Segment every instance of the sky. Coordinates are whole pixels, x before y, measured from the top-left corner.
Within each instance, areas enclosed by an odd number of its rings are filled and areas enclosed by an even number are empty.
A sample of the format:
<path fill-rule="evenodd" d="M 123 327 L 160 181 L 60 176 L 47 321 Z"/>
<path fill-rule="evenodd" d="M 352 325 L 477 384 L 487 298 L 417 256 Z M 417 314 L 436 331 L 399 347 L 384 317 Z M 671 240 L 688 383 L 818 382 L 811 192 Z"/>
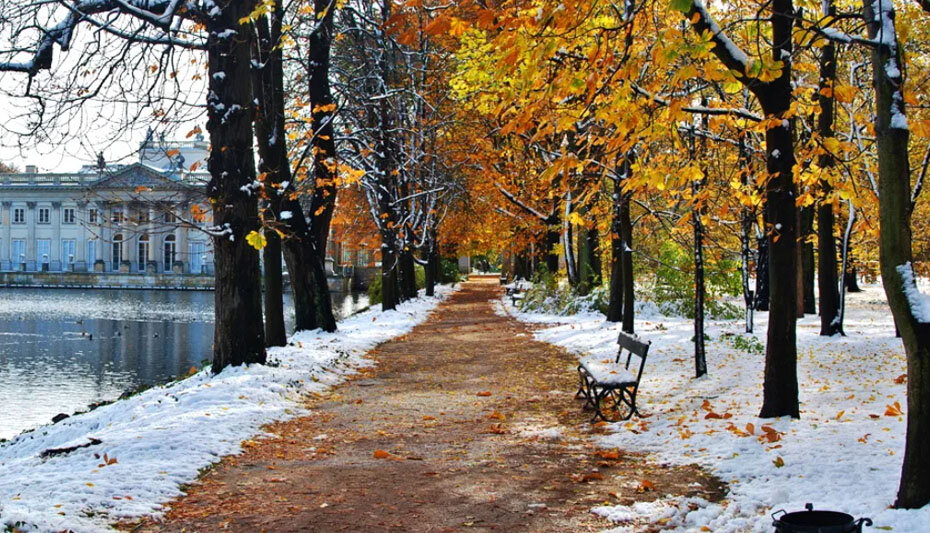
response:
<path fill-rule="evenodd" d="M 40 71 L 32 81 L 31 92 L 46 97 L 45 117 L 49 127 L 38 136 L 21 135 L 38 115 L 36 99 L 24 97 L 28 78 L 23 72 L 0 72 L 0 162 L 23 169 L 27 165 L 35 165 L 40 172 L 68 172 L 78 170 L 82 165 L 96 163 L 98 153 L 102 151 L 107 162 L 126 163 L 138 160 L 138 149 L 150 126 L 154 127 L 157 135 L 164 132 L 168 140 L 183 140 L 188 132 L 198 125 L 205 130 L 206 119 L 204 115 L 206 65 L 203 52 L 174 49 L 167 55 L 163 47 L 134 44 L 128 47 L 123 39 L 97 31 L 85 23 L 77 28 L 68 51 L 63 52 L 56 45 L 52 69 Z M 0 24 L 0 60 L 24 61 L 30 59 L 30 54 L 9 55 L 1 52 L 25 45 L 21 42 L 11 42 L 11 26 Z M 72 107 L 71 102 L 75 95 L 95 95 L 94 99 L 78 107 Z M 64 11 L 48 12 L 48 25 L 60 20 Z M 48 119 L 56 110 L 65 110 L 53 124 Z M 126 28 L 135 28 L 138 23 L 126 18 Z M 20 39 L 27 43 L 36 36 L 27 36 Z"/>

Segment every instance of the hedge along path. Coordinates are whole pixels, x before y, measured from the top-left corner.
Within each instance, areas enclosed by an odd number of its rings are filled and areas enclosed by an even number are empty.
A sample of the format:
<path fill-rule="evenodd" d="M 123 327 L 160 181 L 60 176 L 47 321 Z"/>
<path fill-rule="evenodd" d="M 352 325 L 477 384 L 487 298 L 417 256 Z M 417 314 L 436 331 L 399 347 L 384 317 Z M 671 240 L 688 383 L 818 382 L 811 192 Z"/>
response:
<path fill-rule="evenodd" d="M 531 330 L 514 319 L 495 315 L 493 301 L 502 294 L 496 279 L 477 278 L 440 305 L 430 319 L 403 337 L 385 343 L 368 354 L 379 363 L 321 397 L 308 399 L 312 414 L 265 428 L 275 437 L 246 442 L 244 453 L 226 458 L 203 475 L 162 517 L 120 526 L 135 531 L 218 531 L 268 532 L 401 531 L 428 532 L 481 531 L 597 531 L 611 525 L 589 511 L 593 506 L 655 500 L 660 495 L 700 496 L 715 501 L 723 497 L 724 484 L 695 467 L 661 467 L 619 450 L 597 450 L 590 441 L 591 434 L 605 429 L 586 424 L 590 416 L 573 397 L 576 387 L 575 358 L 560 348 L 533 340 Z"/>

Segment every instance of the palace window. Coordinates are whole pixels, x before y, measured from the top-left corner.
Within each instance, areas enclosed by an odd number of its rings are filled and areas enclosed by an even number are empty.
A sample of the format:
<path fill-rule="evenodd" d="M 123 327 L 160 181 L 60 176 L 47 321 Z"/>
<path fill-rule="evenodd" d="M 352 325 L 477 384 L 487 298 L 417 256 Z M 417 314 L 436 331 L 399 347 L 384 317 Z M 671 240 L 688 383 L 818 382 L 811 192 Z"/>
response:
<path fill-rule="evenodd" d="M 20 207 L 13 209 L 13 224 L 25 224 L 25 209 Z"/>
<path fill-rule="evenodd" d="M 45 207 L 38 209 L 38 224 L 50 224 L 50 208 Z"/>
<path fill-rule="evenodd" d="M 75 224 L 75 208 L 65 208 L 63 211 L 63 224 Z"/>
<path fill-rule="evenodd" d="M 94 224 L 98 223 L 98 212 L 96 208 L 90 208 L 88 211 L 88 222 Z"/>
<path fill-rule="evenodd" d="M 174 235 L 167 235 L 164 239 L 164 272 L 171 272 L 177 257 L 177 250 L 176 239 Z"/>
<path fill-rule="evenodd" d="M 74 264 L 76 253 L 76 241 L 73 239 L 66 239 L 61 241 L 62 249 L 62 262 L 68 265 Z"/>

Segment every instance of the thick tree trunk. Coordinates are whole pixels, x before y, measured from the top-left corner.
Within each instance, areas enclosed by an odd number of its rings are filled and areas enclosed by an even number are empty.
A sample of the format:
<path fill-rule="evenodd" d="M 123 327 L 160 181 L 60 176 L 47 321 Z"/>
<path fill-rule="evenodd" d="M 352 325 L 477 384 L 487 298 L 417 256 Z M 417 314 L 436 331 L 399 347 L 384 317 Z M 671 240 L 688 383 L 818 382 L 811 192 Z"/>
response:
<path fill-rule="evenodd" d="M 834 202 L 828 197 L 831 191 L 829 183 L 822 183 L 825 197 L 817 208 L 818 262 L 818 289 L 820 305 L 820 319 L 821 323 L 820 336 L 831 336 L 842 332 L 842 322 L 840 314 L 836 250 L 834 207 Z M 818 101 L 821 111 L 818 120 L 818 133 L 822 139 L 834 137 L 835 101 L 831 91 L 823 89 L 832 89 L 836 80 L 836 54 L 835 45 L 831 40 L 821 49 L 820 68 L 820 90 L 818 94 Z M 821 168 L 826 170 L 835 166 L 834 154 L 826 153 L 819 157 L 818 163 Z M 824 15 L 835 16 L 836 10 L 832 0 L 824 0 Z"/>
<path fill-rule="evenodd" d="M 766 183 L 765 229 L 769 244 L 770 313 L 766 347 L 765 372 L 761 417 L 799 416 L 797 372 L 796 323 L 798 285 L 797 260 L 798 215 L 795 202 L 797 197 L 793 176 L 795 163 L 792 118 L 792 78 L 793 26 L 797 15 L 791 0 L 774 0 L 769 4 L 771 11 L 771 58 L 783 65 L 777 78 L 767 82 L 739 71 L 749 69 L 746 55 L 729 40 L 700 2 L 694 2 L 684 15 L 698 34 L 707 35 L 714 43 L 712 51 L 722 63 L 733 70 L 742 84 L 756 96 L 768 121 L 773 122 L 766 129 L 766 160 L 769 179 Z"/>
<path fill-rule="evenodd" d="M 408 300 L 416 298 L 417 292 L 415 273 L 415 262 L 412 251 L 406 245 L 399 254 L 399 278 L 401 290 L 401 295 L 402 300 Z"/>
<path fill-rule="evenodd" d="M 253 156 L 252 121 L 253 98 L 250 73 L 251 35 L 238 21 L 252 12 L 255 2 L 230 3 L 210 20 L 208 43 L 209 77 L 208 118 L 207 126 L 211 144 L 208 166 L 211 176 L 206 192 L 212 204 L 215 229 L 214 250 L 216 278 L 214 351 L 212 369 L 215 374 L 230 364 L 264 363 L 266 359 L 258 251 L 246 242 L 246 235 L 260 229 L 257 198 L 246 189 L 255 181 L 255 166 Z"/>
<path fill-rule="evenodd" d="M 274 231 L 266 232 L 267 246 L 263 249 L 264 277 L 265 327 L 265 338 L 266 346 L 284 346 L 287 342 L 283 304 L 282 250 L 280 238 Z"/>
<path fill-rule="evenodd" d="M 899 508 L 919 508 L 930 503 L 930 423 L 930 319 L 922 309 L 922 296 L 918 291 L 912 265 L 911 217 L 912 213 L 910 170 L 908 154 L 909 136 L 903 96 L 902 64 L 894 26 L 894 9 L 891 3 L 864 1 L 864 11 L 869 37 L 880 44 L 872 50 L 876 119 L 875 124 L 879 165 L 880 259 L 884 289 L 904 345 L 908 363 L 907 382 L 907 433 L 901 480 L 895 506 Z"/>
<path fill-rule="evenodd" d="M 795 14 L 791 0 L 774 0 L 772 4 L 773 58 L 786 63 L 779 78 L 772 82 L 758 95 L 766 116 L 782 119 L 782 124 L 766 130 L 767 168 L 771 177 L 766 186 L 766 221 L 768 226 L 770 298 L 769 322 L 767 334 L 763 402 L 760 412 L 762 418 L 784 416 L 799 417 L 796 340 L 798 235 L 797 221 L 796 189 L 793 179 L 793 167 L 795 163 L 793 129 L 788 118 L 792 99 L 790 59 L 792 50 L 792 33 Z"/>
<path fill-rule="evenodd" d="M 384 311 L 396 309 L 399 302 L 398 291 L 397 260 L 395 252 L 390 248 L 382 246 L 382 270 L 381 274 L 382 278 L 382 310 Z"/>
<path fill-rule="evenodd" d="M 424 267 L 425 273 L 425 295 L 430 297 L 435 295 L 436 275 L 436 256 L 435 252 L 431 250 L 427 254 L 426 260 L 428 264 Z"/>
<path fill-rule="evenodd" d="M 601 265 L 599 252 L 598 248 L 599 244 L 599 235 L 596 227 L 592 227 L 583 229 L 582 234 L 578 240 L 578 268 L 580 280 L 578 290 L 579 294 L 586 295 L 592 290 L 600 285 L 601 281 Z"/>

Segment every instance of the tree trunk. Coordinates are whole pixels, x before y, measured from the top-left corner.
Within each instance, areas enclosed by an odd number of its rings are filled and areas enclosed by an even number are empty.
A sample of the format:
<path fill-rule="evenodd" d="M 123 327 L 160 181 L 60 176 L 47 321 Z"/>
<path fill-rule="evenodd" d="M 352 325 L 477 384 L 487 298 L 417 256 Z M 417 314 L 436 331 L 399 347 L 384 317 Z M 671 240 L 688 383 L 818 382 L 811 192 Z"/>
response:
<path fill-rule="evenodd" d="M 256 116 L 256 129 L 260 158 L 260 171 L 264 173 L 267 196 L 274 219 L 282 223 L 288 232 L 283 246 L 293 294 L 296 330 L 311 330 L 320 327 L 327 331 L 335 331 L 336 327 L 324 267 L 324 253 L 328 223 L 326 202 L 335 203 L 335 192 L 326 193 L 328 166 L 316 161 L 314 170 L 316 182 L 311 202 L 314 207 L 308 220 L 299 201 L 291 195 L 295 193 L 286 143 L 283 74 L 283 63 L 279 43 L 282 32 L 283 7 L 276 5 L 269 27 L 268 17 L 262 17 L 255 24 L 258 32 L 257 60 L 253 66 L 255 94 L 260 109 Z M 320 95 L 319 78 L 328 74 L 329 48 L 325 36 L 331 32 L 332 17 L 325 19 L 311 41 L 308 52 L 314 59 L 310 73 L 311 99 L 317 106 L 331 101 Z M 327 116 L 315 114 L 315 124 L 328 123 Z M 311 229 L 314 224 L 319 228 L 326 228 L 321 237 Z M 282 211 L 290 212 L 290 218 L 281 218 Z M 326 148 L 317 146 L 316 155 Z M 323 91 L 328 93 L 328 80 Z M 325 137 L 325 128 L 320 130 Z"/>
<path fill-rule="evenodd" d="M 279 184 L 283 179 L 277 171 L 277 164 L 269 139 L 275 135 L 277 118 L 275 100 L 283 90 L 283 78 L 275 78 L 274 60 L 280 61 L 280 52 L 274 52 L 274 43 L 280 35 L 280 22 L 272 22 L 266 14 L 255 21 L 256 37 L 253 42 L 252 83 L 255 100 L 258 104 L 258 111 L 255 115 L 254 124 L 256 142 L 260 156 L 259 171 L 265 174 L 264 185 Z M 276 231 L 265 230 L 267 245 L 262 251 L 264 270 L 264 294 L 265 342 L 268 347 L 285 345 L 287 341 L 283 307 L 282 250 L 280 237 Z M 275 220 L 279 219 L 281 199 L 275 192 L 269 195 L 265 203 L 266 219 Z M 282 100 L 280 120 L 283 126 L 283 104 Z"/>
<path fill-rule="evenodd" d="M 791 69 L 792 33 L 795 14 L 791 0 L 774 0 L 772 4 L 772 26 L 773 58 L 786 63 L 781 75 L 758 94 L 766 116 L 783 119 L 781 124 L 766 130 L 767 169 L 771 177 L 766 186 L 766 221 L 768 226 L 770 298 L 769 324 L 767 334 L 763 399 L 760 417 L 767 418 L 787 415 L 795 418 L 799 417 L 796 340 L 798 235 L 797 221 L 796 188 L 793 179 L 793 167 L 795 163 L 793 129 L 787 116 L 791 107 Z"/>
<path fill-rule="evenodd" d="M 392 249 L 382 245 L 382 310 L 384 311 L 396 309 L 398 302 L 398 291 L 397 266 L 396 255 Z"/>
<path fill-rule="evenodd" d="M 314 0 L 314 11 L 320 26 L 308 37 L 307 49 L 310 68 L 308 74 L 308 91 L 312 108 L 312 115 L 315 132 L 313 139 L 314 155 L 313 176 L 315 180 L 314 189 L 310 201 L 310 232 L 316 248 L 319 252 L 321 263 L 325 260 L 325 252 L 337 196 L 335 161 L 337 155 L 333 122 L 335 107 L 329 78 L 335 6 L 331 0 Z"/>
<path fill-rule="evenodd" d="M 260 229 L 257 198 L 246 189 L 255 181 L 252 134 L 253 104 L 250 67 L 251 51 L 251 35 L 238 21 L 252 12 L 255 2 L 230 3 L 211 19 L 207 46 L 209 65 L 208 129 L 211 147 L 208 163 L 211 178 L 207 186 L 207 194 L 213 207 L 215 273 L 215 327 L 212 372 L 217 373 L 230 364 L 264 363 L 266 359 L 258 251 L 246 242 L 246 235 Z"/>
<path fill-rule="evenodd" d="M 618 180 L 614 186 L 614 204 L 611 227 L 611 263 L 608 310 L 606 316 L 607 321 L 614 322 L 620 322 L 623 317 L 624 291 L 623 260 L 624 243 L 621 237 L 621 224 L 620 207 L 622 195 L 622 187 Z"/>
<path fill-rule="evenodd" d="M 620 234 L 622 241 L 622 263 L 623 285 L 623 311 L 622 330 L 630 334 L 634 333 L 634 321 L 635 317 L 634 300 L 634 278 L 632 254 L 632 225 L 630 211 L 630 193 L 623 193 L 620 208 Z"/>
<path fill-rule="evenodd" d="M 707 373 L 704 332 L 705 276 L 703 251 L 704 229 L 701 220 L 702 212 L 701 208 L 695 208 L 692 213 L 693 236 L 694 242 L 695 295 L 694 310 L 694 339 L 695 377 L 699 378 Z M 697 196 L 700 191 L 700 184 L 693 181 L 692 186 L 693 197 Z"/>
<path fill-rule="evenodd" d="M 609 299 L 606 317 L 607 321 L 614 322 L 619 322 L 623 319 L 624 287 L 623 264 L 623 242 L 618 233 L 617 236 L 611 239 L 611 267 L 609 291 Z"/>
<path fill-rule="evenodd" d="M 821 323 L 820 336 L 831 336 L 842 332 L 842 326 L 838 286 L 834 209 L 834 202 L 829 197 L 831 190 L 829 183 L 822 183 L 824 198 L 817 208 L 818 262 L 818 289 L 820 305 L 820 319 Z M 818 118 L 818 132 L 822 140 L 834 136 L 835 100 L 831 92 L 823 89 L 832 89 L 836 80 L 836 55 L 835 44 L 828 40 L 826 45 L 821 49 L 820 68 L 820 89 L 818 99 L 821 112 Z M 835 166 L 834 154 L 824 153 L 819 158 L 818 165 L 825 170 L 829 170 Z M 836 10 L 832 0 L 824 0 L 824 15 L 835 16 Z"/>
<path fill-rule="evenodd" d="M 903 97 L 902 63 L 894 25 L 894 10 L 891 2 L 884 3 L 863 1 L 864 11 L 869 37 L 880 44 L 871 50 L 875 93 L 875 122 L 879 167 L 880 261 L 884 289 L 904 345 L 908 363 L 907 382 L 907 433 L 901 480 L 895 506 L 899 508 L 919 508 L 930 503 L 930 423 L 930 317 L 925 316 L 911 265 L 912 259 L 911 215 L 912 211 L 910 172 L 908 153 L 909 135 Z"/>
<path fill-rule="evenodd" d="M 528 256 L 529 252 L 525 249 L 520 251 L 516 252 L 514 260 L 514 273 L 513 279 L 530 279 L 531 275 L 529 265 L 530 261 Z"/>
<path fill-rule="evenodd" d="M 741 266 L 741 277 L 746 319 L 746 333 L 753 333 L 753 321 L 754 293 L 750 288 L 751 236 L 754 218 L 754 212 L 744 204 L 741 208 L 740 218 Z M 748 186 L 750 182 L 749 167 L 749 152 L 745 144 L 745 139 L 742 134 L 739 139 L 739 157 L 741 172 L 741 182 L 744 187 Z"/>
<path fill-rule="evenodd" d="M 858 293 L 863 291 L 858 284 L 858 280 L 857 269 L 853 263 L 854 259 L 852 257 L 852 248 L 849 244 L 849 250 L 848 265 L 846 270 L 844 273 L 844 283 L 846 287 L 846 291 L 850 293 Z"/>
<path fill-rule="evenodd" d="M 599 235 L 596 227 L 585 228 L 578 240 L 578 268 L 580 280 L 578 291 L 580 295 L 587 295 L 592 290 L 600 285 L 601 281 L 601 267 L 600 258 L 598 250 L 599 242 Z"/>
<path fill-rule="evenodd" d="M 701 194 L 706 178 L 706 168 L 703 168 L 701 177 L 691 181 L 691 220 L 693 232 L 694 274 L 694 334 L 693 338 L 694 346 L 695 377 L 699 378 L 707 373 L 705 347 L 704 319 L 705 315 L 705 279 L 704 256 L 704 228 L 703 223 L 704 209 Z M 692 162 L 697 159 L 696 139 L 693 123 L 690 127 L 689 150 L 689 157 Z M 707 130 L 707 120 L 705 116 L 702 121 L 702 127 Z M 706 153 L 706 139 L 701 145 L 702 153 Z M 702 99 L 702 107 L 707 105 L 706 99 Z"/>
<path fill-rule="evenodd" d="M 436 275 L 437 270 L 436 265 L 437 260 L 435 251 L 433 250 L 431 245 L 426 257 L 426 261 L 427 263 L 424 268 L 425 272 L 425 295 L 431 297 L 435 295 Z"/>
<path fill-rule="evenodd" d="M 400 268 L 399 274 L 399 278 L 401 289 L 401 296 L 403 300 L 408 300 L 416 298 L 417 292 L 415 273 L 415 263 L 412 251 L 410 250 L 409 246 L 405 246 L 399 254 L 399 259 L 398 264 Z"/>
<path fill-rule="evenodd" d="M 802 312 L 800 316 L 804 314 L 816 314 L 815 293 L 815 263 L 814 244 L 807 238 L 815 232 L 813 227 L 815 210 L 811 205 L 800 209 L 800 225 L 801 239 L 800 243 L 801 253 L 801 278 L 802 292 L 801 290 Z"/>
<path fill-rule="evenodd" d="M 263 249 L 264 275 L 265 329 L 265 337 L 266 347 L 287 345 L 287 340 L 283 307 L 282 251 L 280 237 L 273 231 L 266 232 L 267 246 Z"/>
<path fill-rule="evenodd" d="M 558 216 L 554 216 L 548 221 L 543 250 L 545 257 L 545 266 L 551 276 L 557 276 L 559 271 L 559 255 L 557 252 L 557 248 L 561 240 L 561 235 L 560 220 Z"/>
<path fill-rule="evenodd" d="M 755 309 L 759 311 L 768 311 L 770 302 L 769 275 L 769 240 L 765 236 L 757 238 L 756 270 L 755 277 L 756 281 L 755 302 Z"/>
<path fill-rule="evenodd" d="M 841 255 L 840 272 L 845 272 L 849 261 L 849 247 L 852 231 L 856 217 L 855 207 L 851 199 L 847 199 L 847 203 L 848 213 L 846 225 L 841 242 Z M 845 317 L 846 299 L 846 275 L 840 276 L 839 299 L 838 324 L 840 329 L 839 332 L 843 335 L 843 326 Z"/>

